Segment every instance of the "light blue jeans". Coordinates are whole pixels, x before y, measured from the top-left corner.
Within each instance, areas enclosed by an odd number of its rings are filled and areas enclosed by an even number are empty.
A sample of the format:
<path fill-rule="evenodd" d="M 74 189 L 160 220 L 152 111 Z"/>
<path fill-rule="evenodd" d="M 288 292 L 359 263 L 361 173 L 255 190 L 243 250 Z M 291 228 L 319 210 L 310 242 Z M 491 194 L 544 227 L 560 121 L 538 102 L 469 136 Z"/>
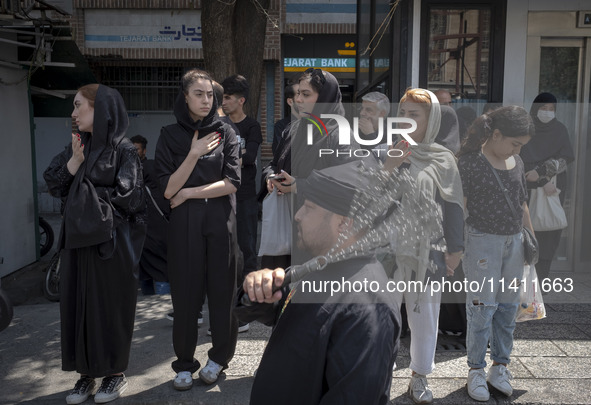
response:
<path fill-rule="evenodd" d="M 521 233 L 513 235 L 498 235 L 483 233 L 467 224 L 465 235 L 465 255 L 463 261 L 463 269 L 469 285 L 466 297 L 467 329 L 467 362 L 471 368 L 485 368 L 487 346 L 490 340 L 491 359 L 498 363 L 508 364 L 513 346 L 513 334 L 515 327 L 515 318 L 519 303 L 519 281 L 523 277 L 524 261 L 523 243 Z"/>

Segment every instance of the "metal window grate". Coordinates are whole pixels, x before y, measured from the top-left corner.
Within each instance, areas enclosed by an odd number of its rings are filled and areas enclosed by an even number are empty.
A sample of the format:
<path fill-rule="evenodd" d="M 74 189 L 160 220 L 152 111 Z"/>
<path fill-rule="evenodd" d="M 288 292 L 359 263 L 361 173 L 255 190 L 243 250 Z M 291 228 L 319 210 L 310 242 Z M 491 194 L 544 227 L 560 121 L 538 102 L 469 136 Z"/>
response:
<path fill-rule="evenodd" d="M 121 93 L 128 111 L 171 111 L 180 87 L 181 77 L 186 71 L 195 66 L 109 66 L 96 64 L 94 70 L 100 83 L 116 89 Z"/>
<path fill-rule="evenodd" d="M 491 8 L 480 8 L 460 7 L 451 9 L 434 7 L 430 9 L 429 32 L 430 36 L 429 45 L 428 88 L 444 88 L 455 94 L 460 94 L 463 98 L 476 99 L 487 99 L 490 75 L 489 66 L 490 62 L 489 58 L 491 41 Z"/>

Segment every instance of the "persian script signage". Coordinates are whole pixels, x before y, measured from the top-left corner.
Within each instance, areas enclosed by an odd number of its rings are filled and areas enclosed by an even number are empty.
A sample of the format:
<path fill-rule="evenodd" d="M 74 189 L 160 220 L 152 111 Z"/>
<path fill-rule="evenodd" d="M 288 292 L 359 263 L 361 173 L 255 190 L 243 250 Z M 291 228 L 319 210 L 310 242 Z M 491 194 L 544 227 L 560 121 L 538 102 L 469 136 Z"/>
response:
<path fill-rule="evenodd" d="M 181 12 L 158 10 L 85 10 L 86 23 L 85 34 L 85 43 L 87 48 L 202 48 L 201 25 L 201 11 L 185 10 Z"/>

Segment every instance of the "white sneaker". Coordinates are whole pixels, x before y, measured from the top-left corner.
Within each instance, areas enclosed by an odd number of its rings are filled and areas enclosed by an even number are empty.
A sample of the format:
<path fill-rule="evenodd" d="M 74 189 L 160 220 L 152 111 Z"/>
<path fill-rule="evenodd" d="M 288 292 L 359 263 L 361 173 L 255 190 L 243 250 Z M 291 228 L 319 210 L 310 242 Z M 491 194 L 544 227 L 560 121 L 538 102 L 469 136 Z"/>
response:
<path fill-rule="evenodd" d="M 415 373 L 411 378 L 408 389 L 408 392 L 414 402 L 418 404 L 427 404 L 433 402 L 433 397 L 432 392 L 429 387 L 426 376 L 421 374 Z"/>
<path fill-rule="evenodd" d="M 486 381 L 486 374 L 484 369 L 474 369 L 469 371 L 467 383 L 467 387 L 468 393 L 470 397 L 477 401 L 488 401 L 490 397 L 489 390 Z"/>
<path fill-rule="evenodd" d="M 212 384 L 216 382 L 223 368 L 224 367 L 209 359 L 206 366 L 202 368 L 199 372 L 199 378 L 207 384 Z"/>
<path fill-rule="evenodd" d="M 511 396 L 513 392 L 513 389 L 510 383 L 513 377 L 509 370 L 501 364 L 491 366 L 488 372 L 487 380 L 489 384 L 507 396 Z"/>
<path fill-rule="evenodd" d="M 74 388 L 66 398 L 67 404 L 74 405 L 79 404 L 86 401 L 91 394 L 94 389 L 96 385 L 94 378 L 86 377 L 80 377 L 80 378 L 76 383 Z"/>
<path fill-rule="evenodd" d="M 94 397 L 94 403 L 101 404 L 110 402 L 120 397 L 126 390 L 128 386 L 128 382 L 124 374 L 119 375 L 107 376 L 103 378 L 101 385 L 98 390 Z"/>
<path fill-rule="evenodd" d="M 191 389 L 193 382 L 192 374 L 190 372 L 186 371 L 182 371 L 178 373 L 173 382 L 174 388 L 177 390 L 182 391 Z"/>

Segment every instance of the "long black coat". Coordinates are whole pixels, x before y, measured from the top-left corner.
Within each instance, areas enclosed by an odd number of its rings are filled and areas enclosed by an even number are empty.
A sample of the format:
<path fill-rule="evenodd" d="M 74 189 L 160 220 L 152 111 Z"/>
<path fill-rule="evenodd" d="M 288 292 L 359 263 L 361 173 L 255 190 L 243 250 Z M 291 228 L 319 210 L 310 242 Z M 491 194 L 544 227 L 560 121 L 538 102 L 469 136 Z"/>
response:
<path fill-rule="evenodd" d="M 82 133 L 85 160 L 74 177 L 68 172 L 67 163 L 72 155 L 71 145 L 54 158 L 44 174 L 50 193 L 64 201 L 64 217 L 59 244 L 61 251 L 60 303 L 61 317 L 62 367 L 64 371 L 74 371 L 94 377 L 100 377 L 125 371 L 127 367 L 133 330 L 137 289 L 138 266 L 145 235 L 145 204 L 142 172 L 139 158 L 133 144 L 124 136 L 127 125 L 127 116 L 123 102 L 118 92 L 105 86 L 99 86 L 94 107 L 94 133 Z"/>

